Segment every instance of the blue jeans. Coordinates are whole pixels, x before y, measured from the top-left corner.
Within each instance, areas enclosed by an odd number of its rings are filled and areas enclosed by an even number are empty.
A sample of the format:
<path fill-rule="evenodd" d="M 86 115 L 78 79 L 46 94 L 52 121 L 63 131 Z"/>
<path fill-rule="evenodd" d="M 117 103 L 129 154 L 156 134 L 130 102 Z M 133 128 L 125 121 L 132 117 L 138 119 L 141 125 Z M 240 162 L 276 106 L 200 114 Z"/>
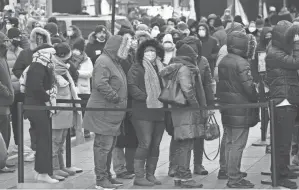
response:
<path fill-rule="evenodd" d="M 116 137 L 114 136 L 108 136 L 99 134 L 95 134 L 94 145 L 94 156 L 95 172 L 97 179 L 97 181 L 102 181 L 102 180 L 111 178 L 111 174 L 110 172 L 112 153 L 114 146 L 115 148 L 116 141 Z"/>
<path fill-rule="evenodd" d="M 53 160 L 52 162 L 53 166 L 53 170 L 59 170 L 65 168 L 63 156 L 64 150 L 64 143 L 65 143 L 68 131 L 68 129 L 52 129 L 52 152 Z"/>
<path fill-rule="evenodd" d="M 249 132 L 249 128 L 239 128 L 225 127 L 226 129 L 227 134 L 226 143 L 226 151 L 227 165 L 227 169 L 229 180 L 229 182 L 233 183 L 238 181 L 243 178 L 243 176 L 240 170 L 241 165 L 241 161 L 243 153 L 244 148 L 245 149 L 248 138 Z"/>
<path fill-rule="evenodd" d="M 133 120 L 133 125 L 135 129 L 139 144 L 135 154 L 135 159 L 140 160 L 145 160 L 148 158 L 154 157 L 155 158 L 159 157 L 160 150 L 159 149 L 160 145 L 163 135 L 165 129 L 165 125 L 163 121 L 151 121 L 137 120 Z"/>
<path fill-rule="evenodd" d="M 125 172 L 134 172 L 134 158 L 136 149 L 134 148 L 119 148 L 115 147 L 113 150 L 112 155 L 113 165 L 113 169 L 116 174 L 121 174 Z"/>
<path fill-rule="evenodd" d="M 172 160 L 173 166 L 171 167 L 176 167 L 176 177 L 180 178 L 181 179 L 191 179 L 192 177 L 192 175 L 190 169 L 191 152 L 193 148 L 194 144 L 194 139 L 178 140 L 176 140 L 172 139 L 171 143 L 174 148 L 171 150 L 175 151 L 171 153 L 173 157 Z"/>
<path fill-rule="evenodd" d="M 226 147 L 226 142 L 227 134 L 225 126 L 223 129 L 223 134 L 220 147 L 220 157 L 219 162 L 220 166 L 220 170 L 226 171 L 227 173 L 227 166 L 226 159 L 227 161 L 226 155 L 228 155 L 226 151 L 228 149 L 224 148 Z"/>

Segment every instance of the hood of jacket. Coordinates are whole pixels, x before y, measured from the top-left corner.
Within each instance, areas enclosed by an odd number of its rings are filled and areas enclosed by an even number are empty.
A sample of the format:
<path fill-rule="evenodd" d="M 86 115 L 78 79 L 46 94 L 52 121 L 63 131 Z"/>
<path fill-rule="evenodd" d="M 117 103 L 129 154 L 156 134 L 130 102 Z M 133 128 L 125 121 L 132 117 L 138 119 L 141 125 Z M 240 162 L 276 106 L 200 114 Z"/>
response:
<path fill-rule="evenodd" d="M 199 38 L 198 31 L 199 31 L 199 27 L 203 26 L 206 30 L 207 32 L 205 37 L 204 38 L 204 39 L 208 39 L 210 35 L 210 30 L 209 26 L 205 23 L 201 23 L 201 21 L 198 25 L 197 30 L 197 34 Z"/>
<path fill-rule="evenodd" d="M 157 58 L 158 56 L 161 60 L 162 63 L 164 61 L 165 51 L 163 47 L 158 41 L 154 39 L 150 39 L 145 41 L 140 44 L 137 50 L 137 62 L 141 64 L 142 64 L 143 60 L 144 54 L 145 49 L 150 46 L 155 48 L 156 50 Z"/>
<path fill-rule="evenodd" d="M 33 29 L 30 35 L 30 46 L 31 50 L 37 49 L 38 45 L 36 40 L 37 34 L 40 34 L 46 37 L 46 43 L 44 44 L 52 45 L 51 40 L 50 33 L 44 29 L 39 27 Z"/>
<path fill-rule="evenodd" d="M 227 49 L 228 53 L 230 53 L 238 55 L 246 59 L 248 58 L 252 58 L 254 57 L 257 45 L 257 44 L 256 40 L 254 36 L 250 34 L 247 35 L 241 32 L 236 31 L 229 34 L 228 33 L 227 44 Z"/>
<path fill-rule="evenodd" d="M 90 44 L 94 44 L 94 43 L 98 41 L 96 41 L 95 32 L 91 32 L 93 33 L 90 33 L 88 37 L 88 41 Z M 103 26 L 106 30 L 105 29 L 106 33 L 106 41 L 113 35 L 109 32 L 108 28 Z"/>
<path fill-rule="evenodd" d="M 104 54 L 108 55 L 113 61 L 119 60 L 118 59 L 118 58 L 122 59 L 126 59 L 128 57 L 129 49 L 130 51 L 131 39 L 132 41 L 131 36 L 130 34 L 126 34 L 123 36 L 115 35 L 108 39 L 108 40 L 104 48 Z"/>
<path fill-rule="evenodd" d="M 70 27 L 73 29 L 74 33 L 71 37 L 71 38 L 75 38 L 82 37 L 82 32 L 81 31 L 77 26 L 73 25 Z"/>
<path fill-rule="evenodd" d="M 299 33 L 299 25 L 294 25 L 294 24 L 289 28 L 288 28 L 285 35 L 286 37 L 286 43 L 289 44 L 293 44 L 295 35 L 298 35 Z"/>
<path fill-rule="evenodd" d="M 264 27 L 261 32 L 260 35 L 260 45 L 265 48 L 267 44 L 266 45 L 265 38 L 267 33 L 271 32 L 272 34 L 272 29 L 273 31 L 272 27 Z"/>
<path fill-rule="evenodd" d="M 187 36 L 189 37 L 185 37 L 182 41 L 181 39 L 178 43 L 181 43 L 186 44 L 192 47 L 194 51 L 198 54 L 198 57 L 201 57 L 202 55 L 202 43 L 200 39 L 199 41 L 199 39 L 192 36 Z"/>
<path fill-rule="evenodd" d="M 273 27 L 272 34 L 272 45 L 280 49 L 287 51 L 289 51 L 289 46 L 290 45 L 286 44 L 286 35 L 285 35 L 288 29 L 291 27 L 292 23 L 291 23 L 288 21 L 279 21 L 276 26 Z"/>
<path fill-rule="evenodd" d="M 199 74 L 200 72 L 198 67 L 193 63 L 192 59 L 186 56 L 179 56 L 171 59 L 170 63 L 171 64 L 167 66 L 160 71 L 160 76 L 164 78 L 165 79 L 170 80 L 177 76 L 177 73 L 179 69 L 183 66 L 187 66 L 190 70 L 191 72 L 195 74 Z"/>
<path fill-rule="evenodd" d="M 228 23 L 225 29 L 226 33 L 228 34 L 235 31 L 240 31 L 244 30 L 245 32 L 243 25 L 237 22 L 231 22 L 233 23 Z"/>

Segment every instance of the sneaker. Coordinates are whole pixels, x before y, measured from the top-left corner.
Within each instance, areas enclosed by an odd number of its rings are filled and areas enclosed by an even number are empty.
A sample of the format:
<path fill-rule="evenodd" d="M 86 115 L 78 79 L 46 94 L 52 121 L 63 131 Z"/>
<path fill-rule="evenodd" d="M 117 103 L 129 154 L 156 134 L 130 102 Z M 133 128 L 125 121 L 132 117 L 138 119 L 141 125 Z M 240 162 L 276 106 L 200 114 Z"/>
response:
<path fill-rule="evenodd" d="M 67 168 L 62 168 L 61 170 L 67 173 L 71 176 L 73 176 L 77 173 L 74 171 L 70 170 Z"/>
<path fill-rule="evenodd" d="M 278 186 L 284 187 L 290 189 L 297 189 L 298 187 L 296 183 L 296 182 L 291 181 L 287 179 L 280 179 L 282 180 L 278 180 Z"/>
<path fill-rule="evenodd" d="M 169 167 L 168 176 L 171 177 L 175 177 L 176 171 L 174 167 Z"/>
<path fill-rule="evenodd" d="M 224 170 L 219 170 L 217 178 L 220 180 L 227 180 L 228 178 L 227 172 Z"/>
<path fill-rule="evenodd" d="M 54 184 L 60 182 L 56 179 L 52 179 L 48 174 L 37 174 L 35 178 L 37 181 L 42 182 L 48 183 L 50 184 Z"/>
<path fill-rule="evenodd" d="M 117 174 L 116 177 L 120 179 L 133 179 L 135 176 L 135 174 L 131 174 L 128 172 L 122 172 L 124 173 Z"/>
<path fill-rule="evenodd" d="M 123 183 L 116 180 L 117 179 L 112 178 L 108 180 L 112 183 L 110 184 L 112 184 L 118 187 L 121 186 L 123 186 Z"/>
<path fill-rule="evenodd" d="M 194 174 L 201 175 L 208 175 L 208 171 L 205 169 L 203 165 L 199 165 L 201 166 L 194 166 Z"/>
<path fill-rule="evenodd" d="M 28 154 L 24 157 L 24 161 L 27 162 L 33 162 L 35 159 L 35 151 L 32 151 L 32 152 Z"/>
<path fill-rule="evenodd" d="M 234 183 L 228 182 L 227 185 L 229 188 L 243 189 L 247 189 L 254 188 L 255 185 L 250 182 L 250 181 L 243 179 L 242 179 L 237 182 L 232 182 Z"/>
<path fill-rule="evenodd" d="M 203 184 L 199 183 L 198 184 L 195 180 L 191 179 L 189 180 L 181 180 L 179 184 L 181 188 L 202 188 L 203 186 Z"/>
<path fill-rule="evenodd" d="M 111 180 L 109 180 L 105 178 L 106 179 L 104 179 L 100 181 L 97 180 L 95 188 L 97 189 L 104 190 L 113 190 L 117 188 L 117 186 L 112 184 L 110 181 Z"/>

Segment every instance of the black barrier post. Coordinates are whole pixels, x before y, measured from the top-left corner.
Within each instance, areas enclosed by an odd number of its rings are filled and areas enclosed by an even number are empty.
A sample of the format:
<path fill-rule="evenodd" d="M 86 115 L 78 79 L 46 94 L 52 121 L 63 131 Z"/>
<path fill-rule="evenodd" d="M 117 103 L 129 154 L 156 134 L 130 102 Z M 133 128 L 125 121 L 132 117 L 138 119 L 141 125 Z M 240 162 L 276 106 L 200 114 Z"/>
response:
<path fill-rule="evenodd" d="M 23 104 L 22 102 L 18 102 L 17 107 L 17 112 L 18 124 L 17 122 L 18 130 L 18 139 L 19 143 L 18 150 L 18 183 L 24 183 L 24 153 L 23 155 L 24 149 L 24 140 L 23 133 L 24 135 L 23 124 Z"/>
<path fill-rule="evenodd" d="M 49 163 L 51 167 L 51 169 L 49 175 L 52 176 L 53 176 L 53 157 L 52 142 L 53 144 L 52 139 L 52 118 L 51 116 L 49 120 L 50 124 L 49 134 L 50 138 L 49 149 L 51 153 L 50 156 L 50 163 Z"/>
<path fill-rule="evenodd" d="M 71 128 L 69 128 L 68 131 L 66 139 L 66 166 L 67 168 L 71 167 L 71 138 L 70 131 L 71 133 Z"/>
<path fill-rule="evenodd" d="M 271 169 L 272 187 L 277 187 L 277 172 L 276 155 L 276 150 L 275 133 L 275 104 L 274 100 L 272 100 L 269 102 L 270 118 L 270 123 L 271 141 Z"/>

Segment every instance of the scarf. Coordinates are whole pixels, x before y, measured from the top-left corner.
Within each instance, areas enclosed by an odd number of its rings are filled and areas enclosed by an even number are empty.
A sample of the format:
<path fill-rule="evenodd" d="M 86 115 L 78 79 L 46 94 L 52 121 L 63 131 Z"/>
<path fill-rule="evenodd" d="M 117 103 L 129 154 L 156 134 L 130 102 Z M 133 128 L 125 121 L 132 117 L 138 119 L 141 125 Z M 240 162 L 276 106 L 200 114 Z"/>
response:
<path fill-rule="evenodd" d="M 80 70 L 81 65 L 87 58 L 87 56 L 85 52 L 84 52 L 80 55 L 73 54 L 70 60 L 70 64 L 74 65 L 77 70 Z"/>
<path fill-rule="evenodd" d="M 145 69 L 145 73 L 144 77 L 146 90 L 147 96 L 146 105 L 147 103 L 147 108 L 161 108 L 163 107 L 163 103 L 161 103 L 158 99 L 161 93 L 161 88 L 159 78 L 157 73 L 152 64 L 149 60 L 143 59 L 143 66 Z M 158 68 L 159 72 L 160 71 L 163 69 L 163 65 L 159 59 L 156 59 L 156 64 Z"/>

